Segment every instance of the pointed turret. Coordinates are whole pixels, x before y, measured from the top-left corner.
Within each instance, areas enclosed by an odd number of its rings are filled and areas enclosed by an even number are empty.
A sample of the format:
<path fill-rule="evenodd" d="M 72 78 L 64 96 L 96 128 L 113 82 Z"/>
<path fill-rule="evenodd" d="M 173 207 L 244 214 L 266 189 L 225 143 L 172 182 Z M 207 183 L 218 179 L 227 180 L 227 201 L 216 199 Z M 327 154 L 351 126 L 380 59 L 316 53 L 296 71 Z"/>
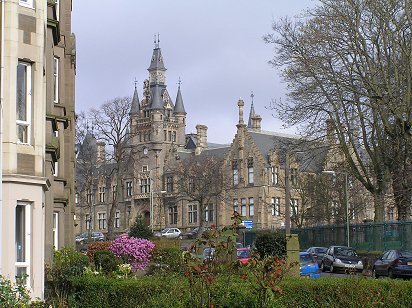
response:
<path fill-rule="evenodd" d="M 166 69 L 164 65 L 163 59 L 159 45 L 159 43 L 156 43 L 154 48 L 152 56 L 150 65 L 148 69 L 150 71 L 148 72 L 157 70 L 166 71 Z"/>
<path fill-rule="evenodd" d="M 164 106 L 164 104 L 161 95 L 161 88 L 157 85 L 155 85 L 152 91 L 152 96 L 151 109 L 154 110 L 163 110 Z"/>
<path fill-rule="evenodd" d="M 255 115 L 254 104 L 253 105 L 253 100 L 252 100 L 249 116 L 248 124 L 247 126 L 248 128 L 252 128 L 252 119 Z"/>
<path fill-rule="evenodd" d="M 135 88 L 133 97 L 131 105 L 131 108 L 129 114 L 132 115 L 139 115 L 140 109 L 140 105 L 139 100 L 138 93 L 136 85 L 135 84 Z"/>
<path fill-rule="evenodd" d="M 179 83 L 178 90 L 176 100 L 174 108 L 174 114 L 186 114 L 185 110 L 181 93 L 180 86 L 180 81 L 179 79 Z"/>

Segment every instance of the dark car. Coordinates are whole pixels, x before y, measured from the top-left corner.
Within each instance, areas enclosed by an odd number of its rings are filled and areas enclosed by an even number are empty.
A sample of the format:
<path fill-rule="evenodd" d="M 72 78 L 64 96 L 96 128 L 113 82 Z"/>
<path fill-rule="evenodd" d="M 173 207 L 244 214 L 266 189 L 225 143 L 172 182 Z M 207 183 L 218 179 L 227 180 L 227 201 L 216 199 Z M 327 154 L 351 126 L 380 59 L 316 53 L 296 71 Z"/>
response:
<path fill-rule="evenodd" d="M 319 266 L 320 266 L 324 255 L 326 252 L 328 248 L 326 247 L 311 247 L 307 249 L 306 252 L 310 253 L 312 257 L 316 260 Z"/>
<path fill-rule="evenodd" d="M 353 248 L 345 246 L 330 246 L 327 251 L 323 257 L 321 264 L 321 270 L 325 272 L 327 268 L 331 272 L 340 271 L 344 272 L 348 271 L 352 271 L 363 272 L 363 264 L 360 257 L 357 254 Z"/>
<path fill-rule="evenodd" d="M 403 250 L 388 250 L 381 255 L 375 262 L 373 268 L 373 275 L 376 279 L 381 276 L 387 276 L 391 278 L 404 277 L 412 277 L 412 252 Z"/>
<path fill-rule="evenodd" d="M 181 234 L 182 238 L 193 239 L 197 237 L 199 233 L 200 228 L 198 227 L 195 228 L 191 230 L 192 231 L 186 232 Z"/>
<path fill-rule="evenodd" d="M 302 277 L 315 278 L 319 278 L 320 276 L 320 271 L 319 267 L 317 263 L 311 254 L 307 252 L 301 252 L 299 253 L 300 263 L 300 276 Z"/>

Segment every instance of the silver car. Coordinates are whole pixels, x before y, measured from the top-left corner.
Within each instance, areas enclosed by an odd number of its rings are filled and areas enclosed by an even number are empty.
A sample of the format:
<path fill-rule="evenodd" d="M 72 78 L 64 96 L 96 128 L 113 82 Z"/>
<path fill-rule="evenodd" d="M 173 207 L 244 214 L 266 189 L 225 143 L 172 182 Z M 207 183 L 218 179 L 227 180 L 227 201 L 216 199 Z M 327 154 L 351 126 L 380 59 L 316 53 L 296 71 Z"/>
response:
<path fill-rule="evenodd" d="M 176 228 L 166 228 L 162 230 L 159 232 L 157 232 L 153 235 L 158 237 L 175 238 L 182 238 L 182 233 L 180 229 Z"/>
<path fill-rule="evenodd" d="M 324 271 L 328 268 L 330 272 L 340 271 L 345 272 L 350 272 L 354 271 L 361 272 L 363 271 L 363 264 L 360 257 L 357 254 L 353 248 L 345 246 L 330 246 L 327 251 L 323 257 L 321 264 L 321 270 Z"/>

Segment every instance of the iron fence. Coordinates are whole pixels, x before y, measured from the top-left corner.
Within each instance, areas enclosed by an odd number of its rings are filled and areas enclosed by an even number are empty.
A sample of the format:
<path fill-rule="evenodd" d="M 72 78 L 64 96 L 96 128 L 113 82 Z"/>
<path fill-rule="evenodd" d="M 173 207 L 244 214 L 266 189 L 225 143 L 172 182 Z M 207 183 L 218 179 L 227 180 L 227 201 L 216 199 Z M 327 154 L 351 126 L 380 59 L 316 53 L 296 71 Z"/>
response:
<path fill-rule="evenodd" d="M 389 249 L 406 249 L 412 251 L 412 221 L 408 221 L 396 222 L 392 221 L 390 222 L 351 224 L 349 230 L 350 246 L 359 251 L 385 251 Z M 301 228 L 291 228 L 291 234 L 298 234 L 301 251 L 307 249 L 308 247 L 317 246 L 327 247 L 333 245 L 347 245 L 347 227 L 344 223 L 343 225 L 330 225 Z M 259 230 L 245 230 L 243 235 L 244 245 L 252 245 Z"/>

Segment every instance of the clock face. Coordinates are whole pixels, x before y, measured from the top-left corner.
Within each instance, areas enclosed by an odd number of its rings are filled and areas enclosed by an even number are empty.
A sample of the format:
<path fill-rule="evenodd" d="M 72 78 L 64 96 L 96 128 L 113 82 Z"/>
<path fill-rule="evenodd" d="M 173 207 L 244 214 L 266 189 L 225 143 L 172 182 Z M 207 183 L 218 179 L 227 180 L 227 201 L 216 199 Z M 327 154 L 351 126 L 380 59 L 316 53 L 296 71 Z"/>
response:
<path fill-rule="evenodd" d="M 149 149 L 145 148 L 143 150 L 144 155 L 147 155 L 148 154 L 148 150 Z"/>
<path fill-rule="evenodd" d="M 157 72 L 152 72 L 151 75 L 151 83 L 163 83 L 165 82 L 165 78 L 164 73 L 160 71 L 155 71 Z"/>

